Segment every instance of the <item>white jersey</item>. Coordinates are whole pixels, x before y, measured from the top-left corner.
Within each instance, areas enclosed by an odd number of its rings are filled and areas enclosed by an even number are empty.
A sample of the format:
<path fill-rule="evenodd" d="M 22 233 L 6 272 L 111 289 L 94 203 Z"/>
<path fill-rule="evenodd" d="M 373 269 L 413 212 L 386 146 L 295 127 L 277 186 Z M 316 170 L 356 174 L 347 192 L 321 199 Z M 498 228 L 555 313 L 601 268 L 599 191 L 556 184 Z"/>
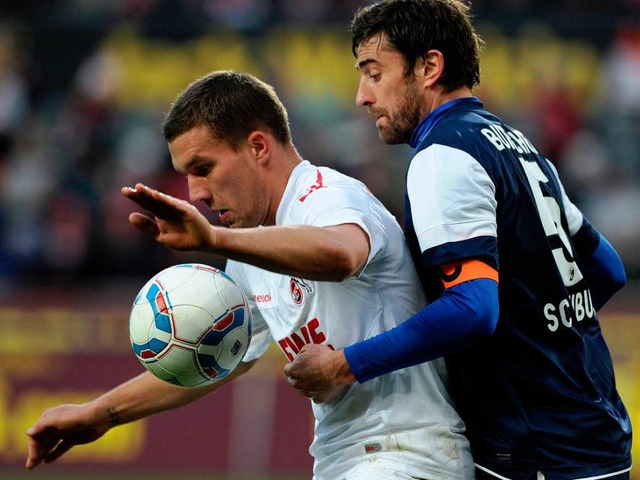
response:
<path fill-rule="evenodd" d="M 260 357 L 273 339 L 291 362 L 305 343 L 326 344 L 338 349 L 388 330 L 405 320 L 425 305 L 425 299 L 400 227 L 394 218 L 362 183 L 328 168 L 318 168 L 305 161 L 295 168 L 289 180 L 276 216 L 276 225 L 312 225 L 321 227 L 351 223 L 359 225 L 368 235 L 371 247 L 367 264 L 357 276 L 341 282 L 312 281 L 275 273 L 229 260 L 226 270 L 247 293 L 253 316 L 253 337 L 244 361 L 250 361 Z M 463 434 L 464 424 L 454 409 L 446 388 L 446 372 L 441 359 L 387 374 L 365 383 L 351 385 L 335 399 L 325 404 L 312 404 L 315 420 L 314 440 L 309 450 L 314 458 L 314 480 L 339 480 L 357 466 L 378 459 L 388 464 L 397 464 L 397 470 L 415 478 L 472 479 L 474 470 L 468 443 Z"/>

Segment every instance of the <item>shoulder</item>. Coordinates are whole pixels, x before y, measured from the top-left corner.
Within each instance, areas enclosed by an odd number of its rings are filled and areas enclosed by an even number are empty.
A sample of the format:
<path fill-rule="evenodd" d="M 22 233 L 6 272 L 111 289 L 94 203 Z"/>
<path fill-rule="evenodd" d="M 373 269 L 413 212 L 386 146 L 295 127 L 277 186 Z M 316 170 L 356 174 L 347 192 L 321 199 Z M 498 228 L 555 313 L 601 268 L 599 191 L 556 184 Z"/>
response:
<path fill-rule="evenodd" d="M 331 168 L 318 166 L 306 162 L 298 168 L 293 179 L 293 184 L 294 196 L 302 203 L 315 192 L 326 189 L 335 190 L 357 188 L 363 188 L 362 183 L 358 180 L 341 173 Z"/>
<path fill-rule="evenodd" d="M 491 152 L 491 142 L 486 133 L 502 123 L 498 117 L 481 109 L 471 109 L 460 111 L 453 111 L 439 122 L 423 140 L 416 150 L 423 150 L 434 144 L 443 145 L 464 151 L 476 158 L 483 152 Z"/>

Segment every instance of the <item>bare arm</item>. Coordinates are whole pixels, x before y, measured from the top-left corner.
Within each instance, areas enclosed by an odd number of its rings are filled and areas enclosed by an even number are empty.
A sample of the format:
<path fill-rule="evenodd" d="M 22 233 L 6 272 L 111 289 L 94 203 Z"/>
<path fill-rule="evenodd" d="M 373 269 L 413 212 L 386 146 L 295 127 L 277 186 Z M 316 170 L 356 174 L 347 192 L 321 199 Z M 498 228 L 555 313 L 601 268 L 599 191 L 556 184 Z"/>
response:
<path fill-rule="evenodd" d="M 186 405 L 220 388 L 249 370 L 256 361 L 240 364 L 234 372 L 224 379 L 213 384 L 198 388 L 179 387 L 157 379 L 148 371 L 116 387 L 108 392 L 85 404 L 63 404 L 45 410 L 38 421 L 26 431 L 29 437 L 28 454 L 26 469 L 33 469 L 41 463 L 51 463 L 76 445 L 90 443 L 102 437 L 108 430 L 117 425 L 134 421 L 157 413 Z"/>
<path fill-rule="evenodd" d="M 328 227 L 317 227 L 305 225 L 293 226 L 275 226 L 259 228 L 231 229 L 213 226 L 192 204 L 137 183 L 135 189 L 123 187 L 122 194 L 149 211 L 151 215 L 133 212 L 128 219 L 135 226 L 149 233 L 159 242 L 177 250 L 196 250 L 209 252 L 282 274 L 298 276 L 312 280 L 335 281 L 343 280 L 359 272 L 367 260 L 370 248 L 368 235 L 357 224 L 345 224 Z"/>
<path fill-rule="evenodd" d="M 357 224 L 343 224 L 329 227 L 318 227 L 301 225 L 243 229 L 222 229 L 218 234 L 218 246 L 215 252 L 229 258 L 287 275 L 299 276 L 311 280 L 340 281 L 350 277 L 359 272 L 365 263 L 369 253 L 368 237 Z"/>

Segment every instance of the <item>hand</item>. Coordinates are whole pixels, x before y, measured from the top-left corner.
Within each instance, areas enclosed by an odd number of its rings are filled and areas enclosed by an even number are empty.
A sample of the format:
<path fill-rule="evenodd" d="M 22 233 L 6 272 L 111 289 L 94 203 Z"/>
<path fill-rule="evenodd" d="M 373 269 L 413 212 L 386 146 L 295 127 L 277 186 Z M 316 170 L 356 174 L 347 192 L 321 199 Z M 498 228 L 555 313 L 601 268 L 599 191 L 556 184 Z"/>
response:
<path fill-rule="evenodd" d="M 103 436 L 110 428 L 108 421 L 101 423 L 95 421 L 90 414 L 87 404 L 81 405 L 64 404 L 45 410 L 38 421 L 26 431 L 29 437 L 28 456 L 25 467 L 30 470 L 42 463 L 50 463 L 54 461 L 76 445 L 84 444 L 92 442 Z"/>
<path fill-rule="evenodd" d="M 301 350 L 292 363 L 286 365 L 284 371 L 288 378 L 289 383 L 304 396 L 310 398 L 316 403 L 328 402 L 340 393 L 346 385 L 357 381 L 352 373 L 342 350 L 336 351 L 325 345 L 307 344 Z"/>
<path fill-rule="evenodd" d="M 121 189 L 123 195 L 151 213 L 151 216 L 136 211 L 129 215 L 129 222 L 136 227 L 151 234 L 155 240 L 171 248 L 178 250 L 202 250 L 213 251 L 217 242 L 215 232 L 216 228 L 200 213 L 194 205 L 138 183 L 135 188 L 125 187 Z"/>

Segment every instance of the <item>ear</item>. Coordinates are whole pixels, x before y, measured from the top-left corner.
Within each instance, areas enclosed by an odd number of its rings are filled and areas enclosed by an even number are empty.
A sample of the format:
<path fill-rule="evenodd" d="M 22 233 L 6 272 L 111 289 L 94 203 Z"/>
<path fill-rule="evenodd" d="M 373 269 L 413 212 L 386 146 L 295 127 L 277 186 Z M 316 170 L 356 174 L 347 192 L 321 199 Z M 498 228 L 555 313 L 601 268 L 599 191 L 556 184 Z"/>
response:
<path fill-rule="evenodd" d="M 270 153 L 270 136 L 261 131 L 253 131 L 246 140 L 248 144 L 252 154 L 259 164 L 262 164 L 267 161 Z"/>
<path fill-rule="evenodd" d="M 426 55 L 424 61 L 418 61 L 416 64 L 416 73 L 419 79 L 425 87 L 433 87 L 444 72 L 444 58 L 442 54 L 439 50 L 429 50 Z"/>

